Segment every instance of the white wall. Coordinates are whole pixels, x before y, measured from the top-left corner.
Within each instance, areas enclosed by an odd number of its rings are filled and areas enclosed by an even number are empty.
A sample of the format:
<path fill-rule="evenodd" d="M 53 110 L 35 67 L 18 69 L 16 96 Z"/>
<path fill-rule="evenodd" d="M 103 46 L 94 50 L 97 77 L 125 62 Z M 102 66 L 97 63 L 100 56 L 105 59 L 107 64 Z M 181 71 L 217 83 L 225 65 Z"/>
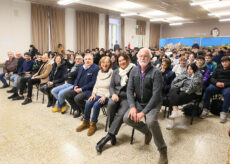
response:
<path fill-rule="evenodd" d="M 193 37 L 212 37 L 211 34 L 211 29 L 215 28 L 216 26 L 220 31 L 220 36 L 230 36 L 230 29 L 229 31 L 230 26 L 230 22 L 226 22 L 210 21 L 204 21 L 206 22 L 196 23 L 191 23 L 185 24 L 181 26 L 170 26 L 167 24 L 162 24 L 161 27 L 161 38 L 168 38 Z"/>
<path fill-rule="evenodd" d="M 7 52 L 10 51 L 19 51 L 23 53 L 29 49 L 29 45 L 31 44 L 31 7 L 30 2 L 28 2 L 20 0 L 0 0 L 0 19 L 1 17 L 0 24 L 0 55 L 0 63 L 3 63 L 7 58 Z"/>
<path fill-rule="evenodd" d="M 76 40 L 76 18 L 75 9 L 70 8 L 66 8 L 65 11 L 65 34 L 66 44 L 65 48 L 66 50 L 69 49 L 75 51 L 76 51 L 76 43 L 77 45 Z"/>
<path fill-rule="evenodd" d="M 105 48 L 105 14 L 99 14 L 99 48 Z"/>

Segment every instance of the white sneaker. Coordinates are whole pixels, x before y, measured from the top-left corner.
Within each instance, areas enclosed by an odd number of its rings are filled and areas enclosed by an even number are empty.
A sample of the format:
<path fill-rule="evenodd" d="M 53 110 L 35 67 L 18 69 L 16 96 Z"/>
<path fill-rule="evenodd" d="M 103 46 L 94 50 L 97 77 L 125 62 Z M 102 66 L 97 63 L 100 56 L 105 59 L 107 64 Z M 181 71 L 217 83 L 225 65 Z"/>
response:
<path fill-rule="evenodd" d="M 171 115 L 169 117 L 170 119 L 174 119 L 181 116 L 183 115 L 178 111 L 180 110 L 173 110 Z"/>
<path fill-rule="evenodd" d="M 174 120 L 169 120 L 167 125 L 166 128 L 167 130 L 171 130 L 172 129 L 175 127 L 175 123 Z"/>
<path fill-rule="evenodd" d="M 227 120 L 227 113 L 225 112 L 220 112 L 220 123 L 225 123 Z"/>
<path fill-rule="evenodd" d="M 200 118 L 204 118 L 203 119 L 207 117 L 209 113 L 209 110 L 205 108 L 203 108 L 203 110 L 200 116 Z"/>

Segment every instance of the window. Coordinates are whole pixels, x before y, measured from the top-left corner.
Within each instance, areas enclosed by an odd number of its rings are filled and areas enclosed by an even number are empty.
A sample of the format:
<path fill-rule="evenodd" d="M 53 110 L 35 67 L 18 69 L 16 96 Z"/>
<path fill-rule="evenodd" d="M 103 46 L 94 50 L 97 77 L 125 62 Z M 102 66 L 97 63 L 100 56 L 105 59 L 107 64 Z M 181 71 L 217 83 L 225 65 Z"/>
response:
<path fill-rule="evenodd" d="M 120 45 L 121 39 L 121 21 L 120 19 L 110 18 L 109 19 L 109 48 L 113 48 L 116 41 L 118 41 L 119 46 Z"/>
<path fill-rule="evenodd" d="M 145 35 L 137 35 L 137 47 L 140 47 L 138 48 L 143 47 L 144 47 L 145 43 Z"/>

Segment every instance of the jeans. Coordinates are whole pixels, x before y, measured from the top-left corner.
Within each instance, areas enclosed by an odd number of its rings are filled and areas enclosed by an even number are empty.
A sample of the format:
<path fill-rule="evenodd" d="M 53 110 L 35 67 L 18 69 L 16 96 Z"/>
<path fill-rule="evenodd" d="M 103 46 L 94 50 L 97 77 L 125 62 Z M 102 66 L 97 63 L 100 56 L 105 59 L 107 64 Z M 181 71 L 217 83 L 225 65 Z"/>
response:
<path fill-rule="evenodd" d="M 84 116 L 84 120 L 89 120 L 90 118 L 92 106 L 93 108 L 93 114 L 91 120 L 92 122 L 96 122 L 98 121 L 98 117 L 100 112 L 100 108 L 107 104 L 108 103 L 108 99 L 107 97 L 104 104 L 102 104 L 98 101 L 101 97 L 100 96 L 96 96 L 95 100 L 89 101 L 87 101 L 85 105 Z"/>
<path fill-rule="evenodd" d="M 6 79 L 3 77 L 5 77 L 5 73 L 3 72 L 4 73 L 0 73 L 0 80 L 2 81 L 3 85 L 7 85 Z"/>
<path fill-rule="evenodd" d="M 10 77 L 10 81 L 14 82 L 15 78 L 19 75 L 16 74 L 14 74 Z"/>
<path fill-rule="evenodd" d="M 65 99 L 64 95 L 65 95 L 64 93 L 68 91 L 73 89 L 74 86 L 72 84 L 66 83 L 67 84 L 63 84 L 59 86 L 52 89 L 51 91 L 52 95 L 56 98 L 57 102 L 57 103 L 56 107 L 59 108 L 61 108 L 66 105 Z"/>
<path fill-rule="evenodd" d="M 222 94 L 224 98 L 224 100 L 222 108 L 222 112 L 228 112 L 228 111 L 230 104 L 230 87 L 225 88 L 221 88 L 214 86 L 216 85 L 210 84 L 206 89 L 204 95 L 204 104 L 203 108 L 209 109 L 210 104 L 210 100 L 213 95 L 216 94 Z"/>

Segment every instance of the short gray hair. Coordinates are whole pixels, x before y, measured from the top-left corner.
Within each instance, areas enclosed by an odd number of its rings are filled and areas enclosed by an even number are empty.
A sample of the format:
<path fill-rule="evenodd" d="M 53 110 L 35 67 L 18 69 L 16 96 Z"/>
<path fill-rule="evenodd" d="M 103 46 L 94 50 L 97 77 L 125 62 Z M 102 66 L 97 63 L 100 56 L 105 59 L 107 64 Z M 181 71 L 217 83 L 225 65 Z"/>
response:
<path fill-rule="evenodd" d="M 145 48 L 141 48 L 138 53 L 137 56 L 138 59 L 141 52 L 142 51 L 148 51 L 150 59 L 151 57 L 152 59 L 152 54 L 150 50 L 151 49 Z"/>
<path fill-rule="evenodd" d="M 94 57 L 92 53 L 86 53 L 84 57 L 85 58 L 87 56 L 91 56 L 93 60 L 94 58 Z"/>

